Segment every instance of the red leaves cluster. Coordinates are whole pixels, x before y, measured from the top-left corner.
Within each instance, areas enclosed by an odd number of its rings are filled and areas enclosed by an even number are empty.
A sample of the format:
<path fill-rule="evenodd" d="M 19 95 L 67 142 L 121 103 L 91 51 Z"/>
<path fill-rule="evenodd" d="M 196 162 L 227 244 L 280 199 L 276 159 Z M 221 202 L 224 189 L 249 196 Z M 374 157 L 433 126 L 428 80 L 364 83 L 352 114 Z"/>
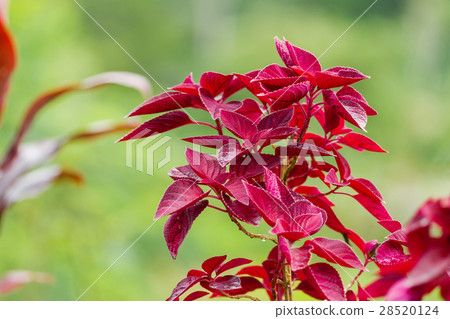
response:
<path fill-rule="evenodd" d="M 194 221 L 206 207 L 228 214 L 244 233 L 253 238 L 258 237 L 247 232 L 241 222 L 257 225 L 263 220 L 270 228 L 270 234 L 259 238 L 270 238 L 278 244 L 261 266 L 249 266 L 237 272 L 258 279 L 259 286 L 252 283 L 250 289 L 236 276 L 215 277 L 211 275 L 212 269 L 192 272 L 175 289 L 170 300 L 176 300 L 181 293 L 197 283 L 211 292 L 211 296 L 231 295 L 235 290 L 242 294 L 257 288 L 264 288 L 272 300 L 281 300 L 293 283 L 298 282 L 296 289 L 319 299 L 336 300 L 356 300 L 354 291 L 344 289 L 343 282 L 333 264 L 365 271 L 365 265 L 370 262 L 369 253 L 375 244 L 364 239 L 341 222 L 328 195 L 339 194 L 350 196 L 371 214 L 379 224 L 391 233 L 390 241 L 399 247 L 404 237 L 400 223 L 394 221 L 384 207 L 382 195 L 369 180 L 353 177 L 349 164 L 340 151 L 345 146 L 359 151 L 386 152 L 378 144 L 366 136 L 353 131 L 348 124 L 365 131 L 368 117 L 377 114 L 360 93 L 349 85 L 369 77 L 352 68 L 336 67 L 324 70 L 314 55 L 289 43 L 275 38 L 276 47 L 285 66 L 275 64 L 244 74 L 225 75 L 213 72 L 204 73 L 196 84 L 191 74 L 180 84 L 138 106 L 128 116 L 147 115 L 166 112 L 144 123 L 120 140 L 129 140 L 165 132 L 183 125 L 204 125 L 216 131 L 210 135 L 182 138 L 186 142 L 215 151 L 215 155 L 186 149 L 187 166 L 173 168 L 168 174 L 175 181 L 165 192 L 154 218 L 170 215 L 163 232 L 173 259 Z M 326 226 L 343 235 L 345 241 L 311 237 Z M 211 123 L 197 122 L 188 113 L 190 108 L 201 109 L 211 117 Z M 400 258 L 404 263 L 402 251 L 398 250 L 378 263 L 389 266 Z M 233 94 L 245 88 L 256 99 L 231 100 Z M 308 132 L 311 120 L 316 120 L 322 129 L 321 133 Z M 323 185 L 324 190 L 306 184 L 312 178 L 318 179 Z M 364 264 L 348 244 L 353 243 L 365 258 Z M 280 281 L 286 280 L 286 266 L 291 273 L 292 282 L 281 285 Z M 310 264 L 311 253 L 321 258 L 324 262 Z M 192 300 L 203 296 L 206 292 L 196 292 L 186 300 Z M 215 257 L 207 261 L 222 263 L 226 257 Z M 381 244 L 379 251 L 392 249 L 392 245 Z M 213 200 L 221 206 L 210 205 Z"/>

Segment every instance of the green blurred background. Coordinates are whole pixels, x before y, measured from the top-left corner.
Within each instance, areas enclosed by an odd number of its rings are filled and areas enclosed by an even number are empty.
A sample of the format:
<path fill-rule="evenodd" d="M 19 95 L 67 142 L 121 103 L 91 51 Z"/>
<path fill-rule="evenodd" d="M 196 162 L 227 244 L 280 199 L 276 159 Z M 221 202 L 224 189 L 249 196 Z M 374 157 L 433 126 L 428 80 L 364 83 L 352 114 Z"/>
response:
<path fill-rule="evenodd" d="M 355 176 L 368 178 L 378 186 L 385 198 L 389 212 L 403 223 L 426 198 L 448 195 L 450 188 L 449 118 L 450 84 L 450 2 L 443 0 L 381 0 L 319 60 L 324 67 L 340 65 L 354 67 L 373 78 L 356 85 L 380 115 L 369 119 L 368 134 L 391 153 L 386 154 L 346 152 Z M 0 274 L 13 269 L 23 269 L 47 272 L 55 275 L 57 280 L 54 286 L 31 284 L 3 300 L 74 300 L 151 224 L 159 200 L 171 180 L 166 174 L 170 167 L 183 164 L 184 143 L 171 139 L 173 161 L 151 176 L 125 166 L 125 144 L 113 144 L 118 135 L 91 142 L 71 144 L 56 158 L 64 167 L 81 169 L 87 182 L 82 187 L 61 183 L 36 199 L 24 201 L 11 208 L 3 219 L 0 236 Z M 285 37 L 293 43 L 319 55 L 329 47 L 372 2 L 357 0 L 340 1 L 260 0 L 172 0 L 160 1 L 78 0 L 81 5 L 165 88 L 177 84 L 192 70 L 197 81 L 201 73 L 210 70 L 226 73 L 237 72 L 243 73 L 273 63 L 281 63 L 274 46 L 273 36 Z M 24 109 L 38 93 L 53 86 L 74 81 L 100 72 L 120 70 L 144 73 L 72 0 L 11 0 L 10 21 L 19 50 L 20 62 L 14 76 L 9 101 L 0 135 L 1 151 L 5 148 Z M 203 260 L 214 255 L 227 254 L 231 257 L 247 257 L 261 263 L 271 248 L 271 243 L 248 239 L 222 214 L 208 210 L 199 217 L 181 248 L 178 260 L 172 260 L 166 248 L 162 233 L 164 221 L 160 220 L 84 295 L 83 300 L 163 300 L 189 269 L 200 266 Z M 112 87 L 93 92 L 72 94 L 53 103 L 38 116 L 29 139 L 66 134 L 92 121 L 121 118 L 141 101 L 141 96 L 127 89 Z M 367 212 L 348 198 L 335 197 L 336 212 L 348 226 L 360 231 L 367 240 L 382 240 L 386 233 Z M 172 137 L 206 134 L 211 131 L 186 128 L 171 133 Z M 163 91 L 156 83 L 152 83 L 155 94 Z M 343 274 L 345 284 L 351 280 Z"/>

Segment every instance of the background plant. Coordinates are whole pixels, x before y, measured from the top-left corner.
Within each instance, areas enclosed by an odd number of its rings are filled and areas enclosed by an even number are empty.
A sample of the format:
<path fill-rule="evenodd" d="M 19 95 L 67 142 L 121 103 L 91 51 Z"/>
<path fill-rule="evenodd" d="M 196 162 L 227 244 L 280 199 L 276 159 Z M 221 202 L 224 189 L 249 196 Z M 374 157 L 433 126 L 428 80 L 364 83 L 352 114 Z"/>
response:
<path fill-rule="evenodd" d="M 29 107 L 26 111 L 14 137 L 0 162 L 0 224 L 6 210 L 13 204 L 29 198 L 36 197 L 46 190 L 51 184 L 61 179 L 68 178 L 80 184 L 83 177 L 77 172 L 65 169 L 57 165 L 48 165 L 56 156 L 63 146 L 73 141 L 84 140 L 132 128 L 132 123 L 95 123 L 85 130 L 74 133 L 52 138 L 48 138 L 25 143 L 24 139 L 39 112 L 48 104 L 62 95 L 75 91 L 92 89 L 110 84 L 118 84 L 136 89 L 144 97 L 150 93 L 150 86 L 146 78 L 137 74 L 122 72 L 111 72 L 97 75 L 79 82 L 54 89 L 38 97 Z M 11 78 L 17 62 L 16 51 L 14 41 L 7 24 L 7 10 L 8 0 L 0 1 L 0 122 L 5 106 L 5 101 Z M 13 292 L 23 285 L 33 282 L 52 284 L 55 280 L 51 274 L 29 271 L 10 271 L 0 281 L 0 296 Z"/>
<path fill-rule="evenodd" d="M 257 299 L 246 293 L 265 288 L 271 300 L 293 300 L 294 288 L 318 299 L 333 300 L 353 300 L 370 297 L 357 296 L 351 288 L 372 260 L 379 266 L 398 267 L 399 261 L 414 260 L 408 270 L 417 267 L 413 252 L 411 256 L 404 254 L 401 244 L 407 245 L 407 241 L 394 237 L 405 231 L 398 221 L 393 220 L 383 205 L 383 198 L 375 186 L 367 179 L 353 177 L 349 164 L 340 151 L 345 146 L 361 151 L 385 152 L 382 148 L 368 137 L 355 132 L 345 124 L 351 124 L 364 131 L 368 116 L 377 114 L 360 93 L 349 85 L 369 77 L 354 69 L 346 67 L 336 67 L 324 70 L 314 55 L 275 37 L 277 50 L 285 65 L 272 64 L 262 69 L 243 74 L 225 75 L 213 72 L 202 73 L 199 83 L 195 83 L 191 74 L 182 83 L 136 107 L 128 116 L 145 115 L 170 111 L 143 123 L 120 140 L 124 141 L 166 132 L 185 125 L 204 125 L 216 130 L 217 134 L 184 138 L 186 142 L 217 150 L 216 156 L 186 148 L 187 165 L 174 168 L 168 173 L 174 180 L 163 195 L 154 219 L 168 216 L 164 229 L 164 236 L 172 257 L 177 258 L 178 250 L 196 218 L 208 207 L 227 214 L 243 233 L 250 237 L 273 241 L 276 245 L 261 266 L 244 267 L 235 275 L 220 275 L 225 271 L 252 262 L 241 257 L 225 263 L 226 256 L 214 257 L 204 261 L 202 270 L 192 270 L 175 288 L 168 300 L 178 300 L 181 295 L 197 283 L 207 290 L 193 292 L 184 300 L 195 300 L 205 295 Z M 344 226 L 334 211 L 334 204 L 328 197 L 333 193 L 352 197 L 377 219 L 379 225 L 391 232 L 392 238 L 378 247 L 377 241 L 367 242 L 356 232 Z M 447 270 L 450 265 L 450 256 L 443 252 L 442 268 L 433 276 L 419 283 L 408 282 L 402 293 L 393 282 L 394 293 L 390 293 L 387 284 L 383 287 L 391 299 L 410 300 L 421 299 L 424 293 L 412 294 L 416 286 L 432 280 L 448 280 Z M 345 289 L 338 271 L 328 263 L 311 261 L 311 253 L 341 267 L 360 269 L 359 273 L 353 278 L 344 270 L 351 281 Z M 215 123 L 198 122 L 179 109 L 197 108 L 208 112 Z M 269 232 L 277 237 L 250 233 L 240 222 L 258 226 L 262 220 L 271 228 Z M 345 241 L 313 236 L 325 225 L 343 236 Z M 229 100 L 233 95 L 244 88 L 258 99 Z M 319 122 L 323 133 L 317 134 L 309 132 L 312 118 Z M 313 177 L 321 180 L 329 189 L 324 190 L 308 185 Z M 364 265 L 349 245 L 351 241 L 364 256 Z M 446 251 L 447 236 L 444 232 L 442 251 Z M 323 162 L 322 156 L 334 157 L 334 161 Z M 210 200 L 220 201 L 222 206 L 211 205 Z M 275 146 L 281 141 L 287 140 L 287 145 Z M 361 286 L 359 294 L 367 292 Z M 225 128 L 234 136 L 224 133 Z M 272 152 L 265 151 L 272 145 Z M 199 185 L 207 187 L 205 192 Z M 409 243 L 412 252 L 414 244 Z"/>

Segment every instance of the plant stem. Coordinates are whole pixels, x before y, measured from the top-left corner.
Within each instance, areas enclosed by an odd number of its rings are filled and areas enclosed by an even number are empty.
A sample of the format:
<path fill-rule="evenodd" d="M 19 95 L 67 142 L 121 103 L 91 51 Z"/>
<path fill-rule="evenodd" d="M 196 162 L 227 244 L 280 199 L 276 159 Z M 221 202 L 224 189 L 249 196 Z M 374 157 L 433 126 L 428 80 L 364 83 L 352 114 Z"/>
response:
<path fill-rule="evenodd" d="M 261 301 L 261 300 L 255 297 L 248 295 L 244 294 L 238 295 L 231 295 L 223 291 L 220 292 L 227 297 L 234 299 L 241 299 L 245 298 L 250 299 L 254 301 Z"/>
<path fill-rule="evenodd" d="M 278 242 L 278 240 L 272 236 L 260 234 L 254 234 L 246 230 L 238 220 L 233 216 L 229 213 L 228 214 L 229 216 L 232 221 L 238 226 L 239 230 L 240 230 L 249 237 L 252 238 L 258 238 L 264 240 L 268 240 L 272 241 L 277 244 Z"/>
<path fill-rule="evenodd" d="M 291 267 L 289 264 L 285 264 L 282 269 L 283 275 L 284 289 L 284 293 L 285 301 L 293 301 L 293 295 L 292 278 Z"/>

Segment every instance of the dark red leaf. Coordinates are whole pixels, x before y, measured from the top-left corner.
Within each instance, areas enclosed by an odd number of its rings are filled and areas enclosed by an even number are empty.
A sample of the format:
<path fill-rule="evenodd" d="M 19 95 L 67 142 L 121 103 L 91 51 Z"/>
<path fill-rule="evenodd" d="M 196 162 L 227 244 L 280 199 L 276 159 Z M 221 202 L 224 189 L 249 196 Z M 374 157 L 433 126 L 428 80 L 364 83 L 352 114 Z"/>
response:
<path fill-rule="evenodd" d="M 233 290 L 242 288 L 241 283 L 241 281 L 239 277 L 232 275 L 229 275 L 217 278 L 211 283 L 209 285 L 210 288 L 219 290 L 224 291 Z"/>
<path fill-rule="evenodd" d="M 236 177 L 253 178 L 264 173 L 264 167 L 271 169 L 277 166 L 280 162 L 280 157 L 269 154 L 250 153 L 245 156 L 238 157 L 235 164 L 233 162 L 230 166 L 230 172 Z"/>
<path fill-rule="evenodd" d="M 245 258 L 235 258 L 225 263 L 216 270 L 216 274 L 218 275 L 230 269 L 231 269 L 247 264 L 252 262 L 253 261 Z"/>
<path fill-rule="evenodd" d="M 246 99 L 242 101 L 242 105 L 238 110 L 237 108 L 236 112 L 248 118 L 254 123 L 258 123 L 261 118 L 263 117 L 263 113 L 261 110 L 261 106 L 257 102 L 252 99 Z"/>
<path fill-rule="evenodd" d="M 178 213 L 171 215 L 167 220 L 164 227 L 164 236 L 170 253 L 173 259 L 177 258 L 178 250 L 184 240 L 194 221 L 199 215 L 208 205 L 208 200 L 204 200 L 197 203 L 193 206 L 189 207 Z"/>
<path fill-rule="evenodd" d="M 221 103 L 215 100 L 213 96 L 205 89 L 200 87 L 199 91 L 199 95 L 203 103 L 213 119 L 216 120 L 218 119 L 222 110 L 234 111 L 242 106 L 242 102 L 234 101 L 233 101 L 226 103 Z"/>
<path fill-rule="evenodd" d="M 257 127 L 259 131 L 278 128 L 283 127 L 288 125 L 291 120 L 293 116 L 293 108 L 291 107 L 283 110 L 277 111 L 270 114 L 262 118 L 260 122 L 258 123 Z"/>
<path fill-rule="evenodd" d="M 180 297 L 180 296 L 190 288 L 202 280 L 202 277 L 187 277 L 179 282 L 175 288 L 173 290 L 171 296 L 166 300 L 170 301 L 173 301 Z"/>
<path fill-rule="evenodd" d="M 226 259 L 228 257 L 225 255 L 221 256 L 217 256 L 210 258 L 203 262 L 202 267 L 203 270 L 209 275 L 211 275 L 213 271 L 214 271 L 219 268 Z"/>
<path fill-rule="evenodd" d="M 129 114 L 126 116 L 129 117 L 139 115 L 152 114 L 180 109 L 190 107 L 194 107 L 194 104 L 200 103 L 194 99 L 192 95 L 184 93 L 178 92 L 165 92 L 152 98 L 138 106 Z"/>
<path fill-rule="evenodd" d="M 155 134 L 166 132 L 185 125 L 191 124 L 195 124 L 185 112 L 181 111 L 174 111 L 162 115 L 155 118 L 144 123 L 133 130 L 119 140 L 118 142 L 135 139 L 145 138 Z"/>
<path fill-rule="evenodd" d="M 208 193 L 204 193 L 200 187 L 193 181 L 185 179 L 181 179 L 175 181 L 168 187 L 163 196 L 160 202 L 154 218 L 155 220 L 167 215 L 174 214 L 181 211 L 199 201 L 208 195 Z"/>
<path fill-rule="evenodd" d="M 274 226 L 277 220 L 283 216 L 289 216 L 290 214 L 287 207 L 282 203 L 278 200 L 269 194 L 266 190 L 256 187 L 245 182 L 244 185 L 249 196 L 250 200 L 264 219 L 269 226 Z"/>
<path fill-rule="evenodd" d="M 207 89 L 212 96 L 214 97 L 221 93 L 227 88 L 231 81 L 233 77 L 233 75 L 224 75 L 219 73 L 211 72 L 205 72 L 207 73 L 203 73 L 200 79 L 200 83 L 201 87 Z"/>
<path fill-rule="evenodd" d="M 245 140 L 253 140 L 254 136 L 258 133 L 258 129 L 252 121 L 246 117 L 237 113 L 235 113 L 223 110 L 221 113 L 220 117 L 222 121 L 226 128 L 230 130 L 233 134 Z"/>
<path fill-rule="evenodd" d="M 366 195 L 371 197 L 376 200 L 383 201 L 382 195 L 381 194 L 378 190 L 373 183 L 368 180 L 362 178 L 358 178 L 356 179 L 351 179 L 350 182 L 350 187 L 354 189 L 356 192 L 365 194 Z"/>
<path fill-rule="evenodd" d="M 203 136 L 193 137 L 183 138 L 182 140 L 198 145 L 199 145 L 206 147 L 220 149 L 223 145 L 231 143 L 235 143 L 239 145 L 239 141 L 236 139 L 232 137 L 221 135 L 215 135 L 213 136 Z"/>
<path fill-rule="evenodd" d="M 188 162 L 191 167 L 195 172 L 198 175 L 202 178 L 207 179 L 215 180 L 225 173 L 225 168 L 220 165 L 217 159 L 213 156 L 205 153 L 201 153 L 187 148 L 185 154 Z"/>
<path fill-rule="evenodd" d="M 169 88 L 169 89 L 178 91 L 198 96 L 198 90 L 200 87 L 200 85 L 195 83 L 193 79 L 192 73 L 190 73 L 182 83 L 176 86 Z"/>
<path fill-rule="evenodd" d="M 185 301 L 193 301 L 205 296 L 209 294 L 209 292 L 203 291 L 197 291 L 188 295 L 184 300 Z"/>
<path fill-rule="evenodd" d="M 223 202 L 227 208 L 235 217 L 244 222 L 248 223 L 252 225 L 259 225 L 260 223 L 261 217 L 258 213 L 252 206 L 246 205 L 239 201 L 234 201 L 229 198 L 226 194 L 222 194 Z M 248 196 L 247 199 L 248 201 Z"/>
<path fill-rule="evenodd" d="M 237 274 L 238 275 L 248 275 L 250 276 L 259 278 L 264 279 L 268 278 L 268 276 L 265 270 L 262 266 L 249 266 L 241 269 Z"/>
<path fill-rule="evenodd" d="M 321 296 L 324 299 L 332 301 L 342 301 L 346 300 L 345 294 L 342 281 L 338 273 L 331 265 L 324 263 L 317 263 L 307 267 L 303 270 L 307 277 L 309 282 Z"/>

